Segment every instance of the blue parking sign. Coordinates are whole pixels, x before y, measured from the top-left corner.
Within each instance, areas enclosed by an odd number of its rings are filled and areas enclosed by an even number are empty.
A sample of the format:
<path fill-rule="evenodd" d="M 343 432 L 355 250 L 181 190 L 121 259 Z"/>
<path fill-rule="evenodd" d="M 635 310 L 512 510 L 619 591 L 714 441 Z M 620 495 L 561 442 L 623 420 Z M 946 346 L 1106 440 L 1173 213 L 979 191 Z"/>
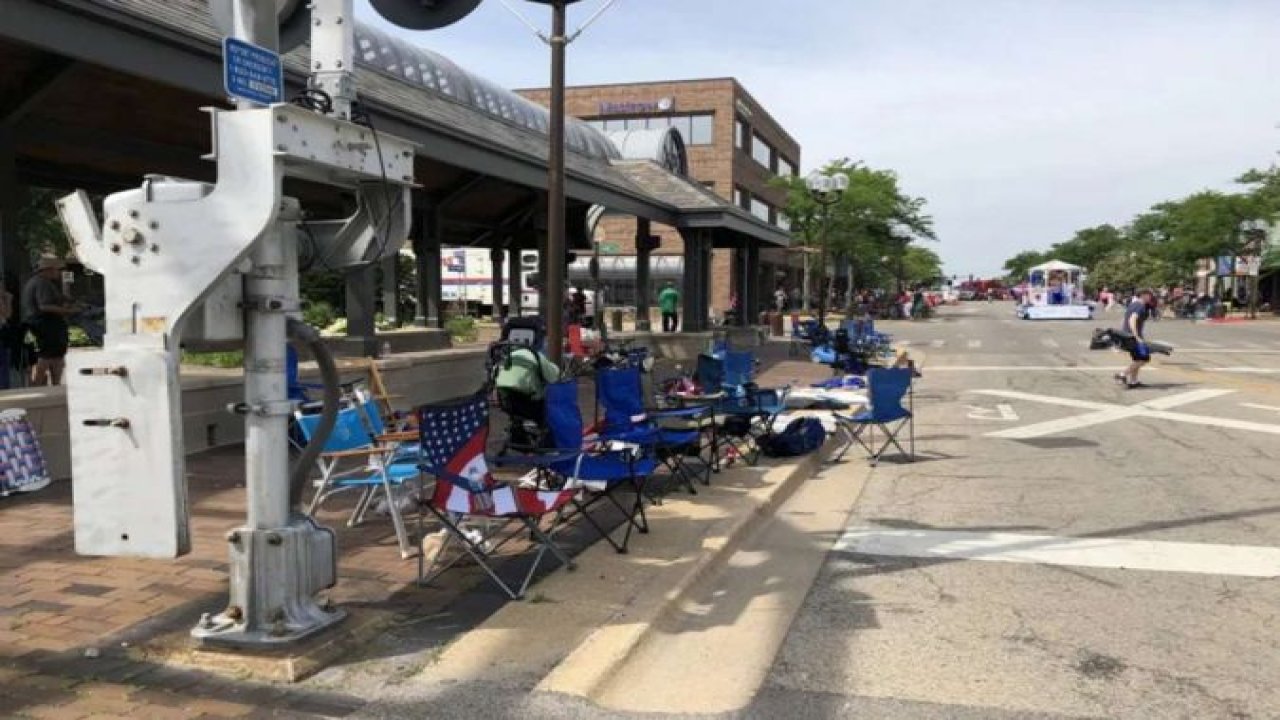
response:
<path fill-rule="evenodd" d="M 266 48 L 260 47 L 232 37 L 226 37 L 223 42 L 224 68 L 224 88 L 229 96 L 265 105 L 283 101 L 283 75 L 282 64 L 279 54 Z"/>

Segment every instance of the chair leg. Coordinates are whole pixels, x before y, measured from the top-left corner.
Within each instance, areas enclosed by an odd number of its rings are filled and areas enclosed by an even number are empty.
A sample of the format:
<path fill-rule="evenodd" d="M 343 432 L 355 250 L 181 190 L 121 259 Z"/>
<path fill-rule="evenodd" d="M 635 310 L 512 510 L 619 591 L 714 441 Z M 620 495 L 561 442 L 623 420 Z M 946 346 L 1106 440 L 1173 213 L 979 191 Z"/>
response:
<path fill-rule="evenodd" d="M 384 472 L 382 485 L 388 505 L 388 509 L 400 548 L 402 559 L 406 559 L 412 556 L 411 546 L 402 516 L 389 479 Z"/>

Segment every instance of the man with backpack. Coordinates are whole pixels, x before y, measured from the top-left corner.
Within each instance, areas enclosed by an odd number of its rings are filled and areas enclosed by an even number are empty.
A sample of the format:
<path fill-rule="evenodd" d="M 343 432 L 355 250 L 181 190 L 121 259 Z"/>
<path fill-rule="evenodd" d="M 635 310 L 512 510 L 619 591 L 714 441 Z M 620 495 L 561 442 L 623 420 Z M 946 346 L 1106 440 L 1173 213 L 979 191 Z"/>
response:
<path fill-rule="evenodd" d="M 1122 384 L 1128 389 L 1144 387 L 1138 378 L 1140 370 L 1150 361 L 1151 351 L 1144 334 L 1145 324 L 1151 317 L 1155 307 L 1155 293 L 1150 289 L 1143 289 L 1131 300 L 1126 309 L 1121 336 L 1125 338 L 1125 349 L 1129 351 L 1132 361 L 1131 365 L 1123 372 L 1116 375 L 1116 381 Z"/>

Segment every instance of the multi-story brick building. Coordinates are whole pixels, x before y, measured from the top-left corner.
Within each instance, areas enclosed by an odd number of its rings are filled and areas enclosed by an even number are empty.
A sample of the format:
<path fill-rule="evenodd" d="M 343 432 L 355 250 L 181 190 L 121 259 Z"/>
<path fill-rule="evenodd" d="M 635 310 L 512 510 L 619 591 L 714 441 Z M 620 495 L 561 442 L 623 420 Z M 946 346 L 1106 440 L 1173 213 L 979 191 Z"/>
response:
<path fill-rule="evenodd" d="M 785 193 L 769 184 L 774 175 L 798 175 L 802 152 L 796 140 L 733 78 L 570 87 L 566 94 L 566 112 L 607 132 L 675 127 L 685 140 L 691 178 L 764 221 L 786 228 Z M 758 267 L 750 269 L 756 274 L 757 298 L 766 303 L 779 282 L 793 288 L 798 281 L 796 265 L 781 248 L 762 250 Z M 735 276 L 745 265 L 734 256 L 741 251 L 719 249 L 714 252 L 711 270 L 712 284 L 710 300 L 712 311 L 722 312 L 729 307 Z M 622 256 L 635 255 L 636 220 L 607 216 L 596 233 L 603 253 Z M 678 267 L 678 263 L 662 263 L 660 255 L 683 255 L 683 243 L 677 230 L 655 224 L 652 231 L 662 239 L 656 254 L 657 267 Z M 516 91 L 537 103 L 548 104 L 549 92 L 544 89 Z M 625 304 L 628 291 L 612 296 Z M 655 284 L 665 279 L 660 273 L 655 273 Z M 762 308 L 746 308 L 751 313 Z"/>

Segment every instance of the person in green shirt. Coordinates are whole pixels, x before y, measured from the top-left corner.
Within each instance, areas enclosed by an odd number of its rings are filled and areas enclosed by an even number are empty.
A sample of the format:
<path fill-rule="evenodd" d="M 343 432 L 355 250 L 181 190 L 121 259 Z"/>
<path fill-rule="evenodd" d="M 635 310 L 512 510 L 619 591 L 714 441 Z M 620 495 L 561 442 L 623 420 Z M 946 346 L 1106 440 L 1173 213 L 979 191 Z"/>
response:
<path fill-rule="evenodd" d="M 669 281 L 660 293 L 658 299 L 662 317 L 663 332 L 676 332 L 678 325 L 678 309 L 680 296 L 675 286 L 674 282 Z"/>

